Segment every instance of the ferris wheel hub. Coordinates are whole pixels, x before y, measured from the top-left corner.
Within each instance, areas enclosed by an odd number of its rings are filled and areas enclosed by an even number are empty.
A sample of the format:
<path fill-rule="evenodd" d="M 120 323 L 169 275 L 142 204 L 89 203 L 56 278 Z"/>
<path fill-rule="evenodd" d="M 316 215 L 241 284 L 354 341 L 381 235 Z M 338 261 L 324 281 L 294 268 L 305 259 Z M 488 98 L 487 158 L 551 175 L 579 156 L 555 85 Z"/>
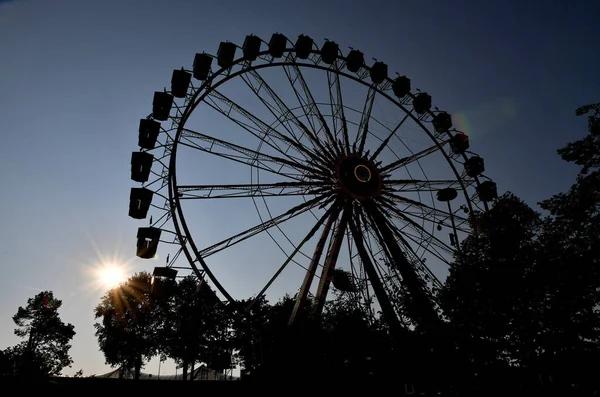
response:
<path fill-rule="evenodd" d="M 358 155 L 342 156 L 338 161 L 336 170 L 337 178 L 341 192 L 350 198 L 362 200 L 372 198 L 380 194 L 381 191 L 382 179 L 378 169 L 371 161 Z"/>

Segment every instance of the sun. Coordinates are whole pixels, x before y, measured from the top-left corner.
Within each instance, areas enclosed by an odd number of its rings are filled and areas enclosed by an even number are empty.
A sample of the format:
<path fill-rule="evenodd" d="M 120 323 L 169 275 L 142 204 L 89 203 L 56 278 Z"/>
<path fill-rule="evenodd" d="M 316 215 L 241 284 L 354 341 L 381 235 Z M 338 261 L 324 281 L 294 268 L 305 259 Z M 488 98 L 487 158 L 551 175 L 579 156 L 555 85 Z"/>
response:
<path fill-rule="evenodd" d="M 112 263 L 109 263 L 101 265 L 97 268 L 97 274 L 96 274 L 98 282 L 106 289 L 111 289 L 117 286 L 126 280 L 128 276 L 124 266 Z"/>

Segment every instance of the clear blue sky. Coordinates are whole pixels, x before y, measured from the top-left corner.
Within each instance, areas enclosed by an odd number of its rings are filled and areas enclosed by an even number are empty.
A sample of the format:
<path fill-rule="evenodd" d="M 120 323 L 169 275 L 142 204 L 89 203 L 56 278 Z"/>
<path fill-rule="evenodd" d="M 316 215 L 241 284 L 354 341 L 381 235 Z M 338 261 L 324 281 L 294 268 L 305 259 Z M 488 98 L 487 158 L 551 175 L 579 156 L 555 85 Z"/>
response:
<path fill-rule="evenodd" d="M 153 270 L 149 262 L 135 258 L 135 233 L 140 224 L 127 216 L 130 182 L 130 154 L 137 149 L 138 120 L 150 113 L 153 92 L 169 85 L 172 69 L 191 66 L 195 52 L 215 53 L 219 42 L 228 40 L 241 44 L 247 34 L 253 33 L 267 40 L 276 30 L 293 39 L 304 32 L 320 43 L 326 38 L 337 41 L 343 49 L 351 46 L 387 63 L 391 70 L 411 77 L 414 86 L 433 95 L 434 104 L 450 112 L 471 137 L 473 150 L 486 159 L 487 172 L 498 184 L 501 192 L 511 190 L 531 204 L 569 187 L 576 170 L 560 160 L 554 150 L 585 134 L 585 120 L 574 116 L 575 107 L 600 100 L 599 52 L 598 48 L 600 3 L 592 0 L 556 1 L 390 1 L 265 1 L 119 0 L 95 1 L 73 0 L 0 0 L 0 115 L 2 122 L 0 153 L 0 220 L 0 349 L 17 343 L 11 316 L 39 290 L 52 290 L 63 302 L 62 319 L 75 325 L 76 333 L 71 352 L 75 362 L 68 374 L 82 368 L 86 375 L 108 371 L 93 334 L 93 310 L 103 292 L 89 271 L 105 259 L 128 264 L 131 271 Z M 157 372 L 155 361 L 145 371 Z"/>

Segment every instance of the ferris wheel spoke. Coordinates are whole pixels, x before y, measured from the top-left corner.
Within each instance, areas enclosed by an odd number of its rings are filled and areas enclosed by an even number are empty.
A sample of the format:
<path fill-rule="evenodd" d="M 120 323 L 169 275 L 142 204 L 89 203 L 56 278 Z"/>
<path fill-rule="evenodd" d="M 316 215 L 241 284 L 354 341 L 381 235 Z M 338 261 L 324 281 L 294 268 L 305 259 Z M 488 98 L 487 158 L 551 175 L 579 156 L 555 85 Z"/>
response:
<path fill-rule="evenodd" d="M 391 206 L 395 206 L 395 203 L 401 202 L 407 206 L 400 211 L 403 213 L 418 217 L 429 222 L 446 226 L 450 226 L 444 222 L 446 222 L 452 218 L 458 230 L 465 232 L 469 231 L 461 229 L 459 227 L 468 223 L 468 219 L 448 210 L 448 211 L 433 207 L 416 200 L 411 199 L 388 192 L 384 195 L 383 200 L 390 202 Z M 418 208 L 418 211 L 408 211 L 413 207 Z"/>
<path fill-rule="evenodd" d="M 276 119 L 288 132 L 300 146 L 302 144 L 294 132 L 294 127 L 288 124 L 291 123 L 302 132 L 302 136 L 306 135 L 312 143 L 314 149 L 325 152 L 330 154 L 332 161 L 335 157 L 331 149 L 325 146 L 311 131 L 306 125 L 299 120 L 293 112 L 283 101 L 264 79 L 260 75 L 257 70 L 251 70 L 246 74 L 253 77 L 255 81 L 251 81 L 245 74 L 241 76 L 242 79 Z M 267 94 L 276 104 L 270 103 L 261 93 L 261 90 L 265 90 Z"/>
<path fill-rule="evenodd" d="M 394 264 L 397 268 L 406 286 L 410 296 L 410 304 L 409 313 L 413 319 L 426 326 L 433 326 L 437 323 L 438 317 L 434 310 L 431 302 L 425 291 L 423 286 L 414 269 L 406 258 L 396 240 L 393 232 L 380 209 L 373 203 L 367 203 L 364 208 L 376 227 L 381 237 L 381 245 L 385 247 L 390 254 Z"/>
<path fill-rule="evenodd" d="M 358 253 L 353 252 L 354 243 L 353 245 L 352 233 L 348 227 L 346 234 L 347 256 L 350 268 L 350 271 L 353 281 L 352 283 L 355 289 L 354 296 L 357 306 L 360 304 L 360 298 L 362 298 L 362 302 L 370 302 L 371 300 L 368 282 L 368 279 L 364 271 L 364 267 L 360 265 L 360 260 L 358 257 Z M 363 308 L 367 310 L 369 315 L 372 315 L 371 309 L 371 305 L 368 304 Z"/>
<path fill-rule="evenodd" d="M 374 242 L 369 244 L 375 244 L 376 245 L 375 249 L 372 245 L 370 247 L 373 257 L 376 257 L 380 255 L 383 255 L 391 260 L 391 255 L 389 251 L 385 245 L 383 245 L 383 238 L 380 232 L 374 224 L 372 219 L 367 218 L 363 211 L 361 214 L 361 220 L 362 218 L 365 225 L 365 235 L 369 236 L 373 236 Z M 388 222 L 388 226 L 391 228 L 395 227 L 392 222 Z M 371 239 L 368 241 L 371 242 Z"/>
<path fill-rule="evenodd" d="M 237 119 L 231 114 L 232 108 L 226 109 L 213 98 L 207 98 L 205 102 L 209 107 L 221 114 L 241 128 L 256 138 L 259 142 L 264 143 L 269 147 L 281 155 L 292 159 L 296 162 L 307 162 L 312 164 L 310 160 L 303 153 L 303 158 L 297 158 L 288 153 L 291 146 L 289 145 L 285 149 L 280 147 L 281 142 L 275 140 L 274 136 L 257 127 Z M 235 112 L 244 116 L 246 116 L 243 113 Z"/>
<path fill-rule="evenodd" d="M 381 205 L 396 218 L 404 222 L 407 226 L 416 231 L 418 235 L 422 238 L 424 237 L 428 239 L 439 248 L 445 250 L 447 254 L 452 255 L 454 254 L 455 250 L 430 232 L 426 230 L 418 223 L 413 219 L 400 210 L 394 205 L 386 202 L 382 199 Z"/>
<path fill-rule="evenodd" d="M 299 67 L 296 63 L 288 66 L 284 66 L 284 70 L 299 103 L 317 139 L 322 130 L 325 132 L 326 139 L 331 147 L 337 154 L 341 154 L 342 150 L 338 145 L 324 117 L 321 112 Z M 335 153 L 330 153 L 335 160 Z M 300 84 L 300 89 L 296 86 Z"/>
<path fill-rule="evenodd" d="M 418 272 L 419 270 L 425 280 L 430 282 L 437 287 L 441 287 L 441 283 L 437 277 L 429 268 L 425 263 L 426 257 L 425 259 L 424 253 L 426 252 L 450 267 L 450 265 L 452 260 L 450 255 L 445 255 L 439 252 L 435 243 L 431 244 L 425 244 L 423 236 L 411 233 L 411 232 L 407 226 L 400 228 L 392 222 L 389 223 L 390 227 L 398 238 L 399 243 L 406 248 L 405 252 L 408 252 L 412 258 L 411 262 Z M 417 253 L 418 248 L 424 252 L 422 253 Z"/>
<path fill-rule="evenodd" d="M 392 172 L 398 168 L 405 165 L 409 164 L 427 156 L 441 149 L 446 142 L 442 142 L 441 144 L 436 144 L 432 146 L 414 154 L 413 155 L 401 158 L 381 168 L 380 172 L 384 173 L 388 173 Z"/>
<path fill-rule="evenodd" d="M 399 319 L 382 282 L 378 275 L 374 264 L 365 245 L 364 239 L 365 237 L 357 223 L 356 219 L 352 219 L 348 226 L 352 235 L 354 245 L 357 249 L 357 251 L 364 269 L 368 277 L 378 302 L 382 309 L 383 316 L 393 331 L 399 333 L 403 331 L 403 327 L 399 320 Z"/>
<path fill-rule="evenodd" d="M 255 302 L 262 297 L 275 280 L 276 280 L 290 262 L 292 262 L 294 258 L 304 245 L 312 238 L 325 222 L 331 215 L 334 210 L 334 206 L 330 206 L 324 214 L 320 217 L 315 225 L 311 229 L 300 243 L 295 247 L 293 251 L 275 273 L 273 276 L 266 284 L 256 296 L 256 298 L 246 307 L 247 312 Z M 307 272 L 311 271 L 307 268 Z"/>
<path fill-rule="evenodd" d="M 330 194 L 323 194 L 319 196 L 295 206 L 286 212 L 234 235 L 199 251 L 200 256 L 205 258 L 218 252 L 226 248 L 230 247 L 258 234 L 309 211 L 312 209 L 326 206 L 335 198 Z"/>
<path fill-rule="evenodd" d="M 293 323 L 299 311 L 303 308 L 306 303 L 309 290 L 315 277 L 325 246 L 333 225 L 341 212 L 342 207 L 339 205 L 339 201 L 337 201 L 327 209 L 327 221 L 316 245 L 302 284 L 296 297 L 296 301 L 290 318 L 290 323 Z"/>
<path fill-rule="evenodd" d="M 211 199 L 234 198 L 267 197 L 300 196 L 322 194 L 327 190 L 332 190 L 325 182 L 278 182 L 280 183 L 262 184 L 213 185 L 181 185 L 176 188 L 180 199 Z"/>
<path fill-rule="evenodd" d="M 312 177 L 317 179 L 321 178 L 320 172 L 317 168 L 311 167 L 302 162 L 263 153 L 256 151 L 188 129 L 183 129 L 181 136 L 187 142 L 181 142 L 183 145 L 197 149 L 201 151 L 260 168 L 273 173 L 292 178 L 292 174 L 280 172 L 285 167 L 290 168 L 300 172 L 304 175 L 308 174 Z M 219 147 L 227 149 L 238 154 L 221 152 L 217 152 L 215 147 Z M 201 141 L 209 144 L 206 147 L 198 145 L 195 141 Z M 277 171 L 268 164 L 276 164 L 280 166 Z"/>
<path fill-rule="evenodd" d="M 451 213 L 438 210 L 435 211 L 435 216 L 433 211 L 427 211 L 423 210 L 417 211 L 403 209 L 402 211 L 405 215 L 425 221 L 430 223 L 431 225 L 436 224 L 439 231 L 443 227 L 454 229 L 459 232 L 468 233 L 469 231 L 468 226 L 468 220 L 465 218 L 458 218 L 456 214 L 449 215 Z M 443 217 L 441 216 L 447 214 Z"/>
<path fill-rule="evenodd" d="M 420 257 L 409 242 L 405 236 L 406 234 L 402 233 L 394 224 L 390 222 L 390 227 L 394 233 L 397 238 L 397 241 L 405 248 L 405 252 L 409 253 L 410 261 L 416 268 L 421 270 L 421 272 L 425 274 L 425 281 L 430 281 L 438 287 L 442 287 L 442 284 L 438 278 L 425 263 L 424 259 Z M 445 263 L 448 263 L 448 259 L 441 256 L 435 251 L 434 255 Z"/>
<path fill-rule="evenodd" d="M 371 227 L 365 234 L 367 237 L 370 252 L 377 252 L 371 256 L 373 256 L 376 269 L 382 280 L 386 280 L 383 285 L 390 296 L 399 291 L 400 285 L 395 285 L 396 291 L 392 291 L 389 282 L 393 279 L 397 279 L 399 284 L 402 276 L 397 266 L 389 265 L 395 262 L 394 261 L 393 257 L 387 246 L 382 245 L 383 237 L 380 231 L 376 228 Z M 400 315 L 402 311 L 398 304 L 394 302 L 393 304 Z M 385 257 L 377 261 L 377 255 L 382 255 Z M 414 262 L 410 261 L 408 257 L 406 257 L 407 261 L 414 267 Z M 385 267 L 380 264 L 382 261 Z"/>
<path fill-rule="evenodd" d="M 372 224 L 373 222 L 367 219 L 363 212 L 361 215 L 366 228 L 364 233 L 370 251 L 375 262 L 377 272 L 383 281 L 384 288 L 390 296 L 396 295 L 402 287 L 402 275 L 399 271 L 398 267 L 391 265 L 395 262 L 391 253 L 387 247 L 383 243 L 383 238 L 381 232 Z M 396 311 L 403 326 L 408 326 L 407 315 L 399 303 L 397 299 L 393 299 L 392 305 Z M 385 263 L 385 268 L 379 263 L 381 262 Z M 395 285 L 389 285 L 395 280 Z"/>
<path fill-rule="evenodd" d="M 341 249 L 343 240 L 348 226 L 349 219 L 351 218 L 352 208 L 351 206 L 346 206 L 343 211 L 342 216 L 340 220 L 335 227 L 332 238 L 330 242 L 330 246 L 328 250 L 315 296 L 317 314 L 320 313 L 325 303 L 325 301 L 330 285 L 332 272 L 335 268 Z"/>
<path fill-rule="evenodd" d="M 337 60 L 333 63 L 334 71 L 328 69 L 327 73 L 330 101 L 332 113 L 332 120 L 334 131 L 334 138 L 338 141 L 338 145 L 343 147 L 347 153 L 350 153 L 350 146 L 347 122 L 345 115 L 341 87 L 339 71 L 339 64 Z M 341 133 L 343 141 L 341 143 L 338 137 Z"/>
<path fill-rule="evenodd" d="M 422 245 L 409 233 L 400 229 L 392 222 L 388 220 L 387 224 L 394 233 L 396 237 L 397 242 L 403 246 L 408 261 L 414 266 L 417 271 L 421 271 L 425 279 L 429 280 L 438 287 L 440 287 L 441 283 L 437 277 L 429 268 L 425 263 L 425 259 L 421 257 L 407 239 L 412 241 L 418 246 Z M 383 241 L 382 236 L 372 224 L 372 223 L 365 219 L 363 214 L 364 223 L 368 226 L 367 233 L 374 234 L 377 246 L 377 250 L 374 254 L 374 256 L 383 254 L 390 258 L 390 254 L 384 245 L 383 247 L 378 241 Z M 442 261 L 448 264 L 448 260 L 435 250 L 430 252 L 433 255 Z"/>
<path fill-rule="evenodd" d="M 180 145 L 188 147 L 235 162 L 253 167 L 257 169 L 276 174 L 285 178 L 301 181 L 306 177 L 306 173 L 300 172 L 298 173 L 282 172 L 282 166 L 277 170 L 272 167 L 263 161 L 259 161 L 256 159 L 250 159 L 246 157 L 227 153 L 218 152 L 214 149 L 202 147 L 194 143 L 185 142 L 181 139 Z M 313 177 L 318 179 L 318 176 Z"/>
<path fill-rule="evenodd" d="M 411 252 L 414 252 L 415 256 L 420 259 L 416 263 L 423 266 L 422 267 L 437 280 L 437 278 L 423 262 L 420 258 L 422 255 L 418 254 L 414 247 L 416 246 L 430 254 L 437 259 L 449 266 L 452 261 L 450 256 L 440 253 L 436 244 L 429 244 L 425 245 L 422 236 L 413 234 L 405 230 L 401 230 L 394 225 L 394 232 L 403 237 L 402 244 L 403 246 L 410 247 Z"/>
<path fill-rule="evenodd" d="M 259 142 L 263 142 L 272 149 L 282 155 L 286 155 L 286 151 L 278 145 L 281 143 L 273 139 L 273 137 L 267 134 L 257 127 L 237 119 L 232 114 L 233 107 L 226 101 L 220 101 L 217 99 L 211 97 L 207 97 L 204 103 L 211 108 L 225 117 L 257 139 Z M 306 159 L 305 158 L 296 160 L 303 161 Z"/>
<path fill-rule="evenodd" d="M 455 251 L 450 248 L 447 244 L 437 238 L 432 238 L 432 233 L 424 233 L 422 228 L 416 226 L 397 216 L 392 215 L 391 217 L 396 220 L 403 223 L 402 227 L 395 226 L 399 233 L 400 233 L 415 244 L 416 248 L 413 248 L 419 257 L 425 252 L 427 252 L 433 255 L 438 259 L 445 263 L 449 263 L 450 259 L 453 255 Z M 423 253 L 418 253 L 419 249 L 423 251 Z"/>
<path fill-rule="evenodd" d="M 437 191 L 447 188 L 462 189 L 462 186 L 458 180 L 430 180 L 408 179 L 399 179 L 391 180 L 389 179 L 384 181 L 382 190 L 386 191 L 395 192 L 421 192 L 428 191 L 426 192 Z"/>
<path fill-rule="evenodd" d="M 380 145 L 371 156 L 370 160 L 374 162 L 376 161 L 377 157 L 385 148 L 389 143 L 392 137 L 394 137 L 400 128 L 409 117 L 411 113 L 407 113 L 403 118 L 396 126 L 393 130 L 390 130 L 390 132 L 386 138 L 382 141 Z"/>
<path fill-rule="evenodd" d="M 292 112 L 270 86 L 262 77 L 257 70 L 249 70 L 247 73 L 240 75 L 241 79 L 246 84 L 259 100 L 269 111 L 275 118 L 284 127 L 291 137 L 295 140 L 297 144 L 302 144 L 299 138 L 291 127 L 285 122 L 290 122 L 289 118 L 294 116 Z M 266 91 L 267 96 L 276 103 L 274 104 L 270 103 L 265 97 L 261 91 Z M 305 130 L 299 120 L 295 120 L 298 122 L 297 126 L 301 131 Z"/>
<path fill-rule="evenodd" d="M 306 161 L 315 166 L 317 166 L 324 172 L 326 172 L 326 164 L 319 155 L 303 146 L 299 144 L 289 137 L 273 128 L 261 120 L 253 114 L 215 89 L 208 94 L 209 99 L 219 101 L 225 105 L 225 108 L 219 107 L 214 101 L 209 105 L 222 114 L 256 137 L 262 142 L 266 141 L 270 142 L 270 146 L 279 152 L 281 155 L 291 157 L 286 150 L 280 148 L 274 140 L 275 138 L 281 141 L 290 147 L 294 147 L 296 151 L 304 156 L 304 160 L 296 159 L 298 161 Z M 248 124 L 231 116 L 233 110 L 252 124 Z M 253 128 L 257 128 L 258 132 L 252 131 Z"/>
<path fill-rule="evenodd" d="M 369 133 L 369 123 L 371 118 L 371 114 L 375 98 L 377 92 L 375 82 L 369 86 L 369 87 L 361 116 L 361 118 L 357 133 L 355 142 L 353 144 L 353 151 L 356 152 L 358 148 L 358 153 L 363 154 L 364 149 L 368 133 Z"/>

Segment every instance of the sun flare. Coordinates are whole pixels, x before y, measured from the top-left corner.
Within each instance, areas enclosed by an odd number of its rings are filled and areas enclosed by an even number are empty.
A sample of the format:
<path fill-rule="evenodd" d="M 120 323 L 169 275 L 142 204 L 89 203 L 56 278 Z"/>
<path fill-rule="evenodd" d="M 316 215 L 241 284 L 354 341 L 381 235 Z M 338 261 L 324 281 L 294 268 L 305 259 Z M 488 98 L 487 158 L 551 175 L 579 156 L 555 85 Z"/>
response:
<path fill-rule="evenodd" d="M 124 266 L 110 263 L 112 264 L 105 264 L 98 267 L 97 272 L 98 281 L 104 288 L 111 289 L 117 286 L 122 282 L 126 281 L 127 277 L 127 273 Z"/>

